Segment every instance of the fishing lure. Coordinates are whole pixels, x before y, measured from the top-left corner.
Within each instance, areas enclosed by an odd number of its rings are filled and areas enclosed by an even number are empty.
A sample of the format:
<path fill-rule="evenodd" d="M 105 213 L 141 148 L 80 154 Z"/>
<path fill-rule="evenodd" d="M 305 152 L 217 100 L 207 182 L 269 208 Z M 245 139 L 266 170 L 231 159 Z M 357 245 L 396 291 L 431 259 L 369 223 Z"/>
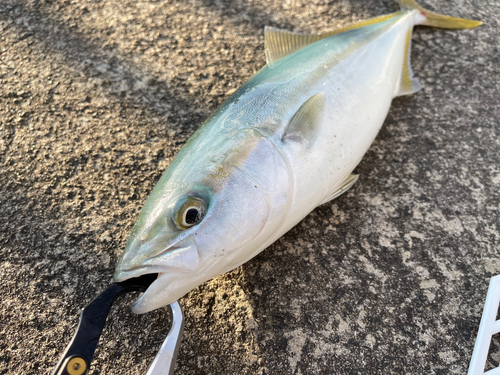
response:
<path fill-rule="evenodd" d="M 230 97 L 192 136 L 174 159 L 152 192 L 139 216 L 116 268 L 114 279 L 118 283 L 141 275 L 159 273 L 158 277 L 132 307 L 134 312 L 143 313 L 172 303 L 197 286 L 211 278 L 236 268 L 258 254 L 294 226 L 316 207 L 338 197 L 353 185 L 357 178 L 352 172 L 372 143 L 381 127 L 394 97 L 414 93 L 421 88 L 410 67 L 410 43 L 413 26 L 418 25 L 462 29 L 480 26 L 480 22 L 449 17 L 425 10 L 413 0 L 398 0 L 402 11 L 361 22 L 320 35 L 304 35 L 271 28 L 265 28 L 265 49 L 267 65 Z"/>

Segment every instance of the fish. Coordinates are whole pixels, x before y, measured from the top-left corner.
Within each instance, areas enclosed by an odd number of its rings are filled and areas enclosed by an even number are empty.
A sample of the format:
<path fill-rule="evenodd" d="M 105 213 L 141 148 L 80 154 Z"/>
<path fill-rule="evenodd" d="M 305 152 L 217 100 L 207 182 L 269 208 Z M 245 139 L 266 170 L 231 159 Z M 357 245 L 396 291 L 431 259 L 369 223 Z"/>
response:
<path fill-rule="evenodd" d="M 265 52 L 267 64 L 219 107 L 190 138 L 177 154 L 152 191 L 140 213 L 115 269 L 114 280 L 120 282 L 146 274 L 158 274 L 157 280 L 132 304 L 132 311 L 140 314 L 171 304 L 196 287 L 249 261 L 296 225 L 315 208 L 336 198 L 352 187 L 358 177 L 353 171 L 371 145 L 384 122 L 394 97 L 416 93 L 422 86 L 412 72 L 410 61 L 411 39 L 414 26 L 421 25 L 443 28 L 464 29 L 478 27 L 482 22 L 446 16 L 424 9 L 413 0 L 398 0 L 401 11 L 360 22 L 319 35 L 306 35 L 269 27 L 265 27 Z"/>

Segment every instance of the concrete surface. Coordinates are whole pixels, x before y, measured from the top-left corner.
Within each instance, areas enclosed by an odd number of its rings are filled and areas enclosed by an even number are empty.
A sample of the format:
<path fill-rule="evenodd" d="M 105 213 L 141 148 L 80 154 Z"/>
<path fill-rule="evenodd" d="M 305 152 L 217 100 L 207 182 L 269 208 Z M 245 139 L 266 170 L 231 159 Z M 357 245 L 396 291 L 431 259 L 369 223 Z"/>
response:
<path fill-rule="evenodd" d="M 452 31 L 417 28 L 413 38 L 413 67 L 424 87 L 417 95 L 396 99 L 381 133 L 359 166 L 360 181 L 343 197 L 320 207 L 266 251 L 242 267 L 202 285 L 181 300 L 186 315 L 186 329 L 179 356 L 177 374 L 465 374 L 469 362 L 490 276 L 500 273 L 500 144 L 499 135 L 500 3 L 492 1 L 463 0 L 429 3 L 427 7 L 448 14 L 482 20 L 485 25 L 476 30 Z M 110 283 L 114 266 L 138 213 L 156 181 L 188 137 L 217 106 L 264 64 L 263 27 L 269 25 L 304 32 L 320 32 L 355 21 L 399 10 L 393 0 L 178 1 L 96 0 L 1 0 L 0 7 L 0 278 L 3 301 L 0 310 L 0 374 L 48 374 L 75 331 L 79 311 Z M 92 374 L 144 374 L 168 331 L 169 317 L 166 309 L 141 316 L 130 314 L 131 295 L 115 306 L 97 354 Z M 494 341 L 488 365 L 500 359 L 499 340 Z"/>

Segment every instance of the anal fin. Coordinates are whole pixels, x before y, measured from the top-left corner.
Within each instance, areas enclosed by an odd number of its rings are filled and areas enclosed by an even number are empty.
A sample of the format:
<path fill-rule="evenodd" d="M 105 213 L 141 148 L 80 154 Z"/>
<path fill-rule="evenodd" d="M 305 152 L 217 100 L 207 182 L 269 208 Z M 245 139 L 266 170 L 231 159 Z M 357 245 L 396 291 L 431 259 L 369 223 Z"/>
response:
<path fill-rule="evenodd" d="M 407 34 L 404 56 L 403 66 L 401 74 L 400 81 L 399 89 L 395 96 L 409 95 L 418 92 L 422 87 L 420 83 L 416 77 L 415 79 L 411 66 L 411 42 L 412 30 L 410 29 Z"/>
<path fill-rule="evenodd" d="M 326 198 L 320 203 L 320 205 L 324 204 L 334 199 L 335 199 L 344 193 L 352 187 L 357 180 L 359 176 L 359 175 L 354 174 L 350 174 L 346 179 L 341 185 L 341 186 L 334 191 Z"/>

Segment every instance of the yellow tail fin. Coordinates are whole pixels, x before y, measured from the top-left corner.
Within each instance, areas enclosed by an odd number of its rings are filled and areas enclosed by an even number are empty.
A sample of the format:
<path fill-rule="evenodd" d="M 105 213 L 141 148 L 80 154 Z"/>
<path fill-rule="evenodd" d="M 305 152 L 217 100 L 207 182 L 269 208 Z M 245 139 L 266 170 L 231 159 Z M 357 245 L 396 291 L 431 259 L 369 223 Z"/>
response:
<path fill-rule="evenodd" d="M 421 23 L 423 25 L 441 28 L 452 29 L 465 29 L 474 28 L 480 26 L 483 22 L 477 21 L 451 17 L 432 12 L 427 10 L 423 8 L 414 0 L 397 0 L 403 10 L 412 10 L 416 9 L 420 11 L 422 15 L 426 17 L 425 21 Z"/>

